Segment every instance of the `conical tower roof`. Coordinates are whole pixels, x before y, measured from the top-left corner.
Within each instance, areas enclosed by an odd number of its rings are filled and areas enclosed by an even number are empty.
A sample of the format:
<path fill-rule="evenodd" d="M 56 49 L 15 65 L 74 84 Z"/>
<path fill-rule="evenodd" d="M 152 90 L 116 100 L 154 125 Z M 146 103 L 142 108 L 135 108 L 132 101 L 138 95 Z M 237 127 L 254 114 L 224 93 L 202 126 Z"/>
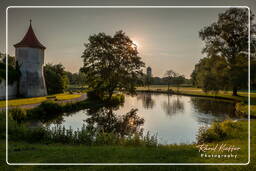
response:
<path fill-rule="evenodd" d="M 18 43 L 14 45 L 15 48 L 20 47 L 27 47 L 36 48 L 45 49 L 46 47 L 41 44 L 37 38 L 34 32 L 31 24 L 31 19 L 30 21 L 30 25 L 28 30 L 26 34 L 22 40 Z"/>

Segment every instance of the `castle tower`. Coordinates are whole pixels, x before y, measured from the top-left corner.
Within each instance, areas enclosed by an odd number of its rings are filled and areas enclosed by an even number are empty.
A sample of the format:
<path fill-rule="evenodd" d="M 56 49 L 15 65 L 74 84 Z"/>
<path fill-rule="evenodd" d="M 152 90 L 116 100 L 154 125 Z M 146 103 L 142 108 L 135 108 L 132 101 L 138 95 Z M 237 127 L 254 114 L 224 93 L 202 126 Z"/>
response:
<path fill-rule="evenodd" d="M 151 78 L 152 76 L 152 71 L 151 67 L 147 67 L 147 76 Z"/>
<path fill-rule="evenodd" d="M 44 50 L 46 49 L 38 40 L 34 32 L 31 23 L 31 19 L 30 21 L 30 25 L 28 30 L 26 34 L 22 40 L 18 43 L 14 45 L 15 49 L 15 53 L 16 59 L 20 67 L 21 75 L 19 82 L 19 94 L 24 97 L 30 97 L 45 96 L 47 95 L 47 91 L 43 72 L 44 56 Z"/>

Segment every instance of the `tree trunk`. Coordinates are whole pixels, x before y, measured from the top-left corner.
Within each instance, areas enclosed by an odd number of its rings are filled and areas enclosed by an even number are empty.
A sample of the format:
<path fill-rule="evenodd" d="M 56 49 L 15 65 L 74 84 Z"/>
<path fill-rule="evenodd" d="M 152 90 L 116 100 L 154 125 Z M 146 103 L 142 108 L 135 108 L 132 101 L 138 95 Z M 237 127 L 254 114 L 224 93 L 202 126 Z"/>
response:
<path fill-rule="evenodd" d="M 113 93 L 113 91 L 110 91 L 109 94 L 108 100 L 111 100 Z"/>
<path fill-rule="evenodd" d="M 237 91 L 237 87 L 233 87 L 233 92 L 232 96 L 238 96 Z"/>
<path fill-rule="evenodd" d="M 169 81 L 168 83 L 168 94 L 169 92 Z"/>

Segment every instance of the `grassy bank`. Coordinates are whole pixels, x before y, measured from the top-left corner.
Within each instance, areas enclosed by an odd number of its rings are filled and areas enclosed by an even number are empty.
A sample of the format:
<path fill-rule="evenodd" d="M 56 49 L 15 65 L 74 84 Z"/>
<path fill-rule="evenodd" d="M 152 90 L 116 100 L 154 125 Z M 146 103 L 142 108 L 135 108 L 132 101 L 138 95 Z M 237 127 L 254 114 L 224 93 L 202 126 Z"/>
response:
<path fill-rule="evenodd" d="M 201 163 L 214 162 L 225 163 L 229 162 L 240 163 L 246 163 L 248 150 L 247 145 L 247 122 L 243 121 L 241 124 L 241 128 L 242 132 L 237 132 L 238 136 L 222 141 L 210 143 L 208 144 L 216 145 L 217 143 L 221 144 L 221 143 L 225 144 L 234 145 L 241 148 L 241 151 L 232 153 L 238 155 L 238 159 L 215 159 L 201 158 L 196 145 L 164 145 L 157 147 L 135 146 L 96 146 L 74 145 L 52 144 L 48 145 L 44 144 L 30 144 L 23 142 L 10 142 L 10 146 L 9 153 L 10 157 L 9 162 L 34 162 L 36 161 L 53 163 L 64 162 L 87 163 L 98 163 L 102 162 L 109 163 L 126 163 L 124 162 L 133 163 L 180 163 L 184 162 L 189 163 L 203 162 Z"/>
<path fill-rule="evenodd" d="M 18 99 L 14 99 L 8 100 L 8 105 L 11 106 L 18 106 L 32 104 L 37 104 L 47 100 L 50 98 L 54 98 L 58 101 L 64 100 L 68 100 L 77 98 L 81 97 L 82 94 L 73 94 L 64 93 L 60 94 L 56 94 L 42 97 L 24 98 Z M 6 102 L 5 100 L 1 100 L 0 103 L 0 108 L 6 106 Z"/>
<path fill-rule="evenodd" d="M 216 97 L 224 97 L 235 100 L 242 101 L 247 101 L 248 99 L 248 92 L 244 91 L 239 91 L 238 94 L 240 96 L 232 96 L 232 91 L 220 91 L 216 94 L 212 93 L 205 93 L 201 88 L 189 87 L 180 87 L 177 89 L 177 87 L 172 87 L 172 86 L 169 88 L 176 92 L 178 91 L 181 93 L 185 94 L 198 95 L 202 95 Z M 168 86 L 166 85 L 151 85 L 149 88 L 149 90 L 156 91 L 166 91 L 168 90 Z M 256 99 L 256 94 L 255 92 L 251 92 L 251 97 L 252 99 Z M 148 90 L 148 87 L 138 87 L 137 90 Z"/>
<path fill-rule="evenodd" d="M 17 142 L 9 141 L 9 162 L 14 163 L 32 162 L 49 163 L 66 163 L 70 162 L 79 163 L 89 163 L 87 162 L 98 163 L 103 162 L 108 163 L 112 162 L 117 163 L 122 163 L 126 162 L 131 163 L 157 162 L 162 163 L 170 163 L 174 162 L 178 163 L 183 162 L 192 162 L 190 163 L 200 162 L 204 163 L 209 162 L 228 163 L 226 162 L 247 163 L 247 121 L 240 121 L 242 127 L 236 137 L 221 141 L 212 143 L 213 145 L 222 144 L 234 145 L 242 149 L 238 152 L 233 153 L 238 155 L 237 159 L 217 159 L 201 158 L 198 150 L 195 145 L 168 145 L 156 147 L 116 146 L 94 146 L 74 145 L 52 144 L 32 144 L 19 141 Z M 168 168 L 171 169 L 185 170 L 186 166 L 156 166 L 152 167 L 142 166 L 129 167 L 115 166 L 76 166 L 78 167 L 67 166 L 7 166 L 2 160 L 1 165 L 1 170 L 13 168 L 21 169 L 25 170 L 29 169 L 34 170 L 53 170 L 59 168 L 69 170 L 76 170 L 88 168 L 94 170 L 103 169 L 117 170 L 121 169 L 124 170 L 133 169 L 144 170 L 157 169 L 164 170 Z M 230 170 L 242 170 L 250 168 L 251 170 L 256 169 L 256 158 L 255 153 L 256 145 L 255 143 L 256 137 L 254 133 L 251 138 L 252 142 L 251 163 L 247 166 L 193 166 L 188 169 L 191 170 L 223 170 L 221 169 Z M 3 159 L 5 154 L 4 143 L 5 143 L 2 139 L 0 142 L 1 159 Z M 252 121 L 252 132 L 256 132 L 256 121 Z"/>
<path fill-rule="evenodd" d="M 35 107 L 31 109 L 16 108 L 10 109 L 8 111 L 8 116 L 12 119 L 19 123 L 36 120 L 36 121 L 40 121 L 44 123 L 60 119 L 63 115 L 67 116 L 73 112 L 74 112 L 85 109 L 97 110 L 98 109 L 105 106 L 105 107 L 110 106 L 115 107 L 123 103 L 124 101 L 124 96 L 121 94 L 116 94 L 112 96 L 111 100 L 108 101 L 99 99 L 88 98 L 84 100 L 73 102 L 59 103 L 54 100 L 48 100 L 44 101 L 40 104 Z"/>
<path fill-rule="evenodd" d="M 246 117 L 248 114 L 248 92 L 244 91 L 240 91 L 238 92 L 238 96 L 232 96 L 232 91 L 221 91 L 216 94 L 214 93 L 205 93 L 202 89 L 198 88 L 190 87 L 181 87 L 177 89 L 177 87 L 170 87 L 175 93 L 184 95 L 188 95 L 206 97 L 211 97 L 223 99 L 232 100 L 237 102 L 236 109 L 237 111 L 241 111 L 239 112 Z M 162 92 L 167 92 L 168 88 L 167 85 L 151 85 L 148 90 L 148 87 L 138 87 L 137 90 L 139 91 L 143 91 Z M 252 117 L 256 117 L 256 94 L 255 92 L 251 93 L 253 92 L 250 93 L 251 100 L 251 104 L 250 108 L 251 114 Z"/>
<path fill-rule="evenodd" d="M 210 133 L 205 135 L 208 141 L 209 139 L 208 145 L 213 146 L 224 144 L 231 145 L 242 149 L 231 154 L 237 154 L 237 158 L 203 158 L 195 144 L 189 145 L 165 145 L 153 146 L 129 144 L 117 145 L 113 144 L 109 145 L 99 145 L 95 144 L 91 145 L 79 144 L 73 144 L 42 141 L 32 143 L 26 139 L 9 139 L 8 161 L 11 163 L 73 163 L 125 163 L 199 163 L 246 163 L 248 160 L 248 144 L 247 140 L 248 134 L 247 126 L 248 122 L 246 121 L 238 121 L 239 127 L 234 126 L 226 127 L 223 123 L 220 130 L 216 124 L 212 127 Z M 1 130 L 0 139 L 0 155 L 1 159 L 0 164 L 0 170 L 55 170 L 59 169 L 64 170 L 168 170 L 223 170 L 256 170 L 256 136 L 252 133 L 256 132 L 256 120 L 251 120 L 251 163 L 246 166 L 188 166 L 162 166 L 8 166 L 5 162 L 5 129 L 4 125 L 5 121 L 4 112 L 0 116 L 0 126 Z M 81 107 L 90 106 L 95 103 L 91 104 L 86 100 L 83 104 L 77 103 L 77 105 L 67 104 L 60 107 L 66 110 L 76 110 Z M 20 134 L 16 132 L 18 134 L 13 134 L 16 138 Z M 218 135 L 224 135 L 219 138 Z M 217 154 L 226 154 L 221 152 Z M 233 135 L 229 134 L 230 131 Z M 41 106 L 45 110 L 45 107 Z M 35 111 L 37 113 L 41 112 Z"/>

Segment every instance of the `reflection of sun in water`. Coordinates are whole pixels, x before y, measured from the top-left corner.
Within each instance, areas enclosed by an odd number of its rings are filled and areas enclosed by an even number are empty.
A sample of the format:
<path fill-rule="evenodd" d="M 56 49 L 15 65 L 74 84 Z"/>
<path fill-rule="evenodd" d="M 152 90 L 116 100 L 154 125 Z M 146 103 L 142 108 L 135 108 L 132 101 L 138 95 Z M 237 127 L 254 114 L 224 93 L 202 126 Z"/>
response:
<path fill-rule="evenodd" d="M 133 40 L 133 45 L 132 46 L 133 48 L 137 47 L 138 48 L 139 47 L 139 43 L 135 40 Z"/>

